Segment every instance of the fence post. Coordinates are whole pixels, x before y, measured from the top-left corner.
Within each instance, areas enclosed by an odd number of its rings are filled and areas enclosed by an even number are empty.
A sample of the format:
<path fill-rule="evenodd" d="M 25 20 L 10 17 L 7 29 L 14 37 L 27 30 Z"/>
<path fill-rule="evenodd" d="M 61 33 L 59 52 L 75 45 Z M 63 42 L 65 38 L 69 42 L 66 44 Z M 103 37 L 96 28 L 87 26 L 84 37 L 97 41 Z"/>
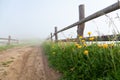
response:
<path fill-rule="evenodd" d="M 51 41 L 53 41 L 52 37 L 52 33 L 50 34 L 51 36 Z"/>
<path fill-rule="evenodd" d="M 11 36 L 8 36 L 8 45 L 10 45 L 11 41 Z"/>
<path fill-rule="evenodd" d="M 57 31 L 57 27 L 55 27 L 55 35 L 54 33 L 55 37 L 55 42 L 58 42 L 58 38 Z"/>
<path fill-rule="evenodd" d="M 83 36 L 85 24 L 84 23 L 79 25 L 78 24 L 77 31 L 77 38 L 79 38 L 79 36 Z M 85 18 L 85 8 L 83 4 L 79 6 L 79 21 L 84 18 Z"/>

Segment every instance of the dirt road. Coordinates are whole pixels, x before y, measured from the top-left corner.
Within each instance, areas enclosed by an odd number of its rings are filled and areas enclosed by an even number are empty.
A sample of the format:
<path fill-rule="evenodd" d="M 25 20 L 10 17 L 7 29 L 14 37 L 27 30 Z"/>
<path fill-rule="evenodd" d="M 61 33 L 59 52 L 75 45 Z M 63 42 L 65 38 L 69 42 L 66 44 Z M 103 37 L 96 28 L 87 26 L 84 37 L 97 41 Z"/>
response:
<path fill-rule="evenodd" d="M 22 47 L 17 47 L 1 52 L 0 53 L 0 80 L 58 80 L 59 76 L 60 77 L 59 73 L 58 73 L 52 69 L 48 67 L 47 59 L 46 58 L 44 54 L 42 54 L 42 51 L 40 46 L 26 46 Z"/>

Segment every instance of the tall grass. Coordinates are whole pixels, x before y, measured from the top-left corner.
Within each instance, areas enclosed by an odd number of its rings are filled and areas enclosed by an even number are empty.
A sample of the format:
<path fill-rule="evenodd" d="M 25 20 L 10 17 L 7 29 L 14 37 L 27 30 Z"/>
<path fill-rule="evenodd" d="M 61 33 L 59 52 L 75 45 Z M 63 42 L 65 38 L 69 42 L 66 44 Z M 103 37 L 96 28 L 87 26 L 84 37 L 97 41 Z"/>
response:
<path fill-rule="evenodd" d="M 88 32 L 89 37 L 91 37 L 86 40 L 80 36 L 79 41 L 80 39 L 80 43 L 73 43 L 65 42 L 67 43 L 61 42 L 56 43 L 50 42 L 45 42 L 43 45 L 44 50 L 46 55 L 47 55 L 49 63 L 49 65 L 53 68 L 57 70 L 61 73 L 62 73 L 62 77 L 61 80 L 120 80 L 120 43 L 114 43 L 115 40 L 119 40 L 119 35 L 120 33 L 117 27 L 111 17 L 105 14 L 106 18 L 110 19 L 109 20 L 109 26 L 112 25 L 113 32 L 114 36 L 112 37 L 108 36 L 108 40 L 111 41 L 113 41 L 113 43 L 107 43 L 109 44 L 104 43 L 102 44 L 97 41 L 97 40 L 101 40 L 101 37 L 99 38 L 92 37 L 91 36 L 91 32 Z M 117 17 L 120 21 L 120 18 L 118 14 L 117 13 Z M 99 30 L 97 30 L 99 36 L 100 36 L 99 33 L 100 34 Z M 85 42 L 87 41 L 89 41 L 90 42 Z"/>
<path fill-rule="evenodd" d="M 92 43 L 92 41 L 94 38 L 89 40 L 91 40 L 91 41 L 89 45 L 86 44 L 85 39 L 84 41 L 82 37 L 80 37 L 80 41 L 82 41 L 78 44 L 76 43 L 67 43 L 61 42 L 57 43 L 47 42 L 44 43 L 43 46 L 45 52 L 48 57 L 48 59 L 50 66 L 59 71 L 63 75 L 61 79 L 62 80 L 120 80 L 120 45 L 118 44 L 110 43 L 112 44 L 102 44 Z"/>

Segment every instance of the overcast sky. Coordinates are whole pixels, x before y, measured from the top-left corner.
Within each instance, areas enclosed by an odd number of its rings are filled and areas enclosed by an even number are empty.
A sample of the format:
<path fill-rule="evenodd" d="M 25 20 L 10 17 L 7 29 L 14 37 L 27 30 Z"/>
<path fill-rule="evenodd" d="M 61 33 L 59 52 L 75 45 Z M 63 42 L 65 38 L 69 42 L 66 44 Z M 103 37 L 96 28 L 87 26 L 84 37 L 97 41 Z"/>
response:
<path fill-rule="evenodd" d="M 23 38 L 39 38 L 43 39 L 48 37 L 51 32 L 54 32 L 54 27 L 57 26 L 58 28 L 58 30 L 63 28 L 79 20 L 78 15 L 78 6 L 81 4 L 85 4 L 85 15 L 86 17 L 91 14 L 108 6 L 118 1 L 116 0 L 0 0 L 0 37 L 6 37 L 9 35 L 10 35 L 14 38 L 22 39 Z M 104 16 L 103 17 L 91 21 L 87 23 L 86 24 L 85 30 L 84 32 L 84 36 L 86 36 L 87 32 L 90 31 L 96 34 L 97 28 L 97 26 L 101 34 L 111 33 L 110 27 L 108 27 L 109 19 Z M 61 33 L 59 34 L 60 38 L 64 38 L 72 36 L 75 37 L 76 35 L 76 27 L 74 28 L 69 30 Z M 107 14 L 112 18 L 116 20 L 116 22 L 117 26 L 118 26 L 120 22 L 116 17 L 116 13 L 118 13 L 120 16 L 120 10 L 118 10 L 110 14 Z"/>

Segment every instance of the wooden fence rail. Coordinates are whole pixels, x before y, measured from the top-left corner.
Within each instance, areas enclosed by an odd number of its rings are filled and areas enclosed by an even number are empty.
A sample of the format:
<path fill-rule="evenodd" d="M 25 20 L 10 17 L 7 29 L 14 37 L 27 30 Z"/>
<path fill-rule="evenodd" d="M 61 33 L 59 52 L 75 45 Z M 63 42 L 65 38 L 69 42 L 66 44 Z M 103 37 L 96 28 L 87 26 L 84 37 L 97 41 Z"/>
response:
<path fill-rule="evenodd" d="M 0 38 L 0 40 L 7 40 L 8 41 L 7 44 L 8 45 L 12 44 L 11 43 L 11 41 L 13 41 L 17 43 L 19 43 L 19 40 L 15 39 L 12 39 L 11 36 L 8 36 L 8 38 Z"/>
<path fill-rule="evenodd" d="M 85 18 L 84 19 L 85 13 L 84 15 L 85 11 L 84 13 L 85 9 L 84 11 L 84 5 L 80 5 L 79 8 L 79 21 L 76 22 L 62 29 L 57 31 L 57 27 L 55 27 L 55 31 L 54 34 L 51 35 L 51 37 L 47 39 L 50 39 L 51 38 L 52 41 L 54 39 L 52 39 L 55 35 L 55 42 L 57 42 L 58 38 L 57 34 L 63 31 L 67 30 L 76 26 L 78 26 L 77 32 L 77 36 L 80 35 L 78 36 L 83 36 L 84 28 L 84 23 L 96 18 L 111 12 L 116 10 L 120 9 L 120 1 L 119 1 L 115 3 L 97 12 Z"/>

